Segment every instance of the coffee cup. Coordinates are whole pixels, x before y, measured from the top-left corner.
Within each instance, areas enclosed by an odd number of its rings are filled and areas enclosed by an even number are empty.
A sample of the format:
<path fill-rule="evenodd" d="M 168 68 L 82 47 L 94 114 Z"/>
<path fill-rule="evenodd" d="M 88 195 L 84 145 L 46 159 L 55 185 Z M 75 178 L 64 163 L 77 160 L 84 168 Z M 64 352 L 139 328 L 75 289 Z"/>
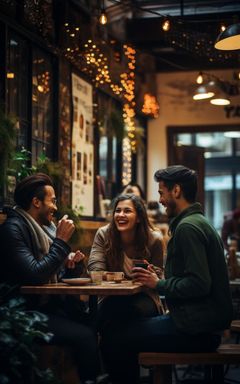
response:
<path fill-rule="evenodd" d="M 124 278 L 124 273 L 122 272 L 114 272 L 114 281 L 117 283 L 123 282 L 122 281 Z"/>
<path fill-rule="evenodd" d="M 115 272 L 105 272 L 104 276 L 107 282 L 108 281 L 114 281 L 114 278 Z"/>

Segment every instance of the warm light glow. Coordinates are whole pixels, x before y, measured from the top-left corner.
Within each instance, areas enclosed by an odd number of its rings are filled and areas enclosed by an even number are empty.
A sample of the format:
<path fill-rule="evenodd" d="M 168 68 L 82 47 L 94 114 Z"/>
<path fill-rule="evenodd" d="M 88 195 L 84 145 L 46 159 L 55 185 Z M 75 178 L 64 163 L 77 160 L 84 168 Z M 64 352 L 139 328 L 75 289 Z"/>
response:
<path fill-rule="evenodd" d="M 123 153 L 122 164 L 123 162 L 122 171 L 122 183 L 123 185 L 127 185 L 131 181 L 132 177 L 132 163 L 131 150 L 131 146 L 129 138 L 124 138 L 123 140 L 122 147 Z"/>
<path fill-rule="evenodd" d="M 210 98 L 214 96 L 214 93 L 212 92 L 205 92 L 207 93 L 203 93 L 195 94 L 193 97 L 194 100 L 201 100 Z"/>
<path fill-rule="evenodd" d="M 211 104 L 216 105 L 222 106 L 224 105 L 228 105 L 230 104 L 230 100 L 223 98 L 213 98 L 215 99 L 211 99 L 210 102 Z"/>
<path fill-rule="evenodd" d="M 229 26 L 219 34 L 216 41 L 214 46 L 216 49 L 223 50 L 239 50 L 240 48 L 240 23 L 238 23 Z"/>
<path fill-rule="evenodd" d="M 193 100 L 201 100 L 208 99 L 214 96 L 215 94 L 213 90 L 214 82 L 211 81 L 205 86 L 202 85 L 197 88 L 196 92 L 193 96 Z"/>
<path fill-rule="evenodd" d="M 10 79 L 14 79 L 15 75 L 14 73 L 10 72 L 7 73 L 7 78 Z"/>
<path fill-rule="evenodd" d="M 44 91 L 44 89 L 42 85 L 38 85 L 37 88 L 40 93 L 43 93 Z"/>
<path fill-rule="evenodd" d="M 221 24 L 220 29 L 221 33 L 222 32 L 226 30 L 226 26 L 223 24 Z"/>
<path fill-rule="evenodd" d="M 157 101 L 156 97 L 148 93 L 147 92 L 144 96 L 144 103 L 142 108 L 142 112 L 146 114 L 146 115 L 150 115 L 156 118 L 159 116 L 159 105 Z"/>
<path fill-rule="evenodd" d="M 104 25 L 107 24 L 107 18 L 106 14 L 104 10 L 103 11 L 102 9 L 101 14 L 99 18 L 99 20 L 100 24 Z"/>
<path fill-rule="evenodd" d="M 202 72 L 199 72 L 199 74 L 196 80 L 197 85 L 198 84 L 202 84 L 203 82 L 203 77 Z"/>
<path fill-rule="evenodd" d="M 167 18 L 163 23 L 162 25 L 162 29 L 167 32 L 168 31 L 170 30 L 170 22 Z"/>

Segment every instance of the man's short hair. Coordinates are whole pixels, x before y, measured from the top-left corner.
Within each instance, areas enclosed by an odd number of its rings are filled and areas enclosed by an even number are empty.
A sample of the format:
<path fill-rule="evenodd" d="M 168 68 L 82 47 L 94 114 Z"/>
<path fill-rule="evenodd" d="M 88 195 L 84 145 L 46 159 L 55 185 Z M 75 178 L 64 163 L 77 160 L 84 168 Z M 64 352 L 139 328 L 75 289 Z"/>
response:
<path fill-rule="evenodd" d="M 154 180 L 158 182 L 163 181 L 166 186 L 169 190 L 173 189 L 174 185 L 179 184 L 182 190 L 184 198 L 189 202 L 194 202 L 196 198 L 197 190 L 197 176 L 196 171 L 188 168 L 182 165 L 174 165 L 168 167 L 164 169 L 161 169 L 155 172 L 154 176 Z"/>
<path fill-rule="evenodd" d="M 45 191 L 45 186 L 53 186 L 52 181 L 48 175 L 42 173 L 38 173 L 26 177 L 17 184 L 14 194 L 14 200 L 17 205 L 26 210 L 30 207 L 33 197 L 38 197 L 43 202 L 46 192 Z"/>

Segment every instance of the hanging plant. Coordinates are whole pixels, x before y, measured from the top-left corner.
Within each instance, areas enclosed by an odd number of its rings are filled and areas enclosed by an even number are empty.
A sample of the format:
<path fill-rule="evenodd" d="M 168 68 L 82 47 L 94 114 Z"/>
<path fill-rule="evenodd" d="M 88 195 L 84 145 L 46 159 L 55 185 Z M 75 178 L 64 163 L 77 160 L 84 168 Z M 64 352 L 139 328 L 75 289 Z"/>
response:
<path fill-rule="evenodd" d="M 12 118 L 6 115 L 0 107 L 0 191 L 3 195 L 4 185 L 6 180 L 8 165 L 15 152 L 16 125 L 16 121 Z"/>

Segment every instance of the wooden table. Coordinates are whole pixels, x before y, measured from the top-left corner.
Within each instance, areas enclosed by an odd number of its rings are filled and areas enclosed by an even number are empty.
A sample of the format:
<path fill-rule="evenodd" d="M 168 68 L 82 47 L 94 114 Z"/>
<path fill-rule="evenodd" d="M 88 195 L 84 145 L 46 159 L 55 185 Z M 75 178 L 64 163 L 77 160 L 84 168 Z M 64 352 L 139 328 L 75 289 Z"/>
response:
<path fill-rule="evenodd" d="M 56 283 L 40 285 L 28 286 L 21 286 L 21 293 L 26 294 L 31 294 L 64 295 L 89 295 L 89 310 L 93 318 L 95 317 L 97 310 L 97 300 L 98 296 L 110 296 L 129 295 L 133 295 L 142 291 L 143 289 L 142 285 L 138 283 L 132 283 L 132 281 L 128 281 L 120 283 L 104 282 L 100 285 L 95 285 L 91 284 L 87 285 L 69 285 L 65 283 Z"/>
<path fill-rule="evenodd" d="M 230 285 L 230 287 L 240 287 L 240 279 L 234 279 L 236 280 L 231 280 L 229 281 Z"/>
<path fill-rule="evenodd" d="M 240 279 L 236 279 L 234 280 L 230 280 L 230 286 L 232 298 L 233 308 L 234 313 L 233 314 L 233 318 L 236 319 L 240 319 Z"/>

